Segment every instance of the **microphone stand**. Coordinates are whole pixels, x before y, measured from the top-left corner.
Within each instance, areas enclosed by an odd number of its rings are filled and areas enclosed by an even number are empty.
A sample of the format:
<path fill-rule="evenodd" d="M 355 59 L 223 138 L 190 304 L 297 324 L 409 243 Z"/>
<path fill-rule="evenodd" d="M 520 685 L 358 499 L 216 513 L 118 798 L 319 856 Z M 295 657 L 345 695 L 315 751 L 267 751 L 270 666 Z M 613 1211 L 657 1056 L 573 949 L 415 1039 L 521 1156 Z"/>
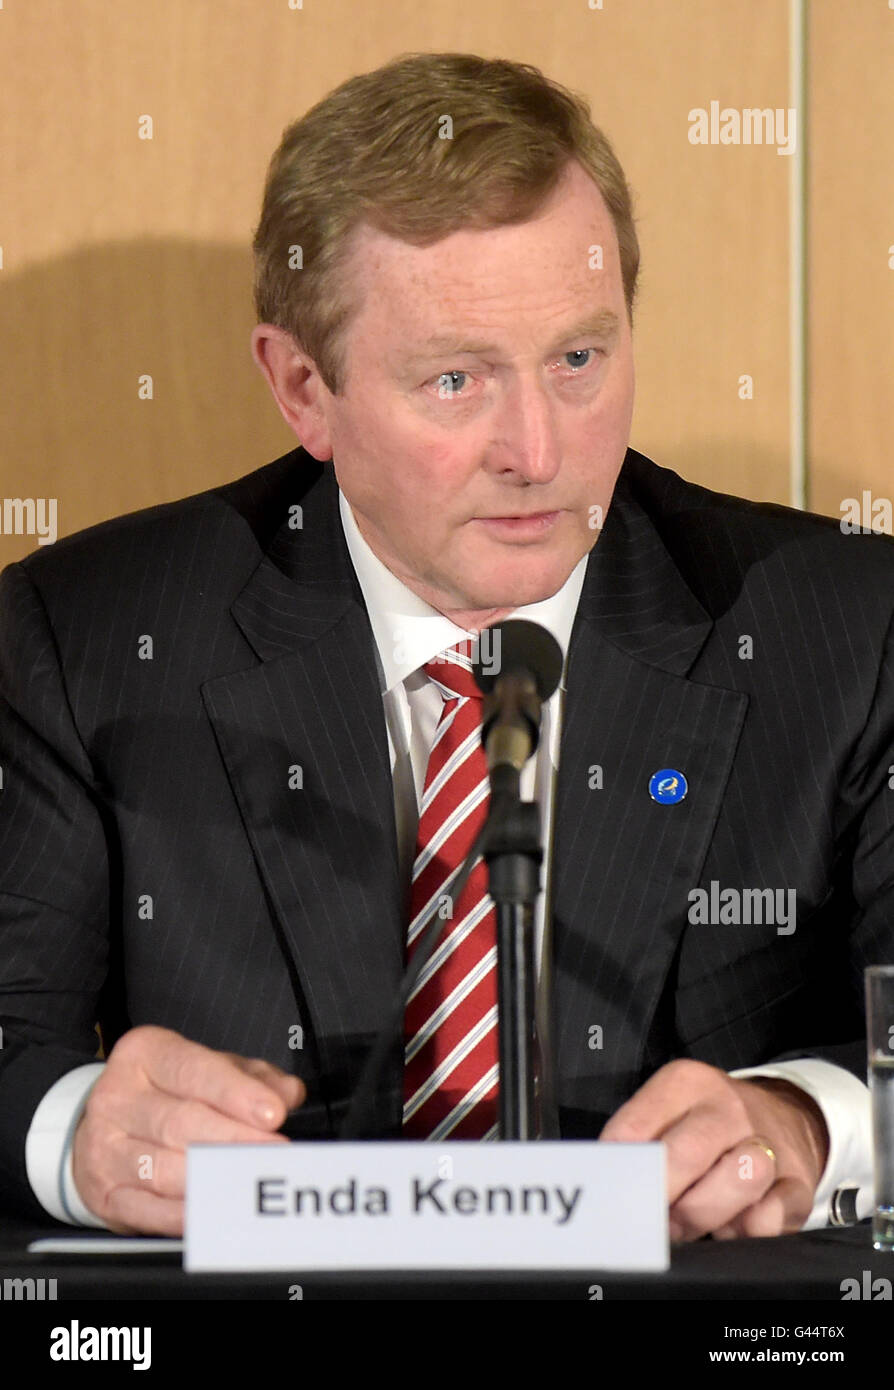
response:
<path fill-rule="evenodd" d="M 537 803 L 520 801 L 518 769 L 501 763 L 491 769 L 492 788 L 484 855 L 489 871 L 489 893 L 496 906 L 497 932 L 499 1087 L 499 1140 L 529 1140 L 539 1138 L 542 1131 L 538 1089 L 540 1079 L 534 1021 L 535 1017 L 534 907 L 540 888 L 540 867 L 543 857 Z"/>
<path fill-rule="evenodd" d="M 559 644 L 547 630 L 524 619 L 510 620 L 488 631 L 488 659 L 476 656 L 473 667 L 477 684 L 483 693 L 482 734 L 490 775 L 491 795 L 483 853 L 489 869 L 489 893 L 496 907 L 497 933 L 499 1092 L 499 1139 L 526 1140 L 553 1135 L 557 1129 L 549 1028 L 544 1049 L 537 1031 L 535 995 L 534 909 L 540 888 L 540 867 L 543 855 L 537 803 L 521 801 L 520 774 L 539 744 L 542 705 L 558 688 L 564 659 Z M 548 1004 L 542 1018 L 548 1019 Z"/>

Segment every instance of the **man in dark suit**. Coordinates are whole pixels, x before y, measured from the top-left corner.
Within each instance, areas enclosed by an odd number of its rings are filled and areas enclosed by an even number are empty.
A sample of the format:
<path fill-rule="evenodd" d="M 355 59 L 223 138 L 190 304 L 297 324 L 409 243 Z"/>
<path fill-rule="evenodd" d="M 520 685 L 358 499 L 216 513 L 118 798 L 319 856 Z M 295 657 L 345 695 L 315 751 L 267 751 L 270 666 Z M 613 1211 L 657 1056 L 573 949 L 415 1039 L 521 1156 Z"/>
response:
<path fill-rule="evenodd" d="M 534 785 L 552 840 L 548 912 L 540 912 L 539 981 L 562 1135 L 665 1141 L 672 1236 L 771 1234 L 837 1218 L 845 1188 L 871 1201 L 861 969 L 892 958 L 891 874 L 894 683 L 889 637 L 894 600 L 894 547 L 882 537 L 844 537 L 834 522 L 717 494 L 685 482 L 627 447 L 633 402 L 631 224 L 607 175 L 604 193 L 568 134 L 548 150 L 554 173 L 522 219 L 467 218 L 437 240 L 417 245 L 367 220 L 354 229 L 336 278 L 350 305 L 331 358 L 267 313 L 252 335 L 253 353 L 301 447 L 239 482 L 75 535 L 5 571 L 0 588 L 0 707 L 4 814 L 0 831 L 0 1175 L 8 1202 L 121 1231 L 181 1231 L 185 1145 L 196 1140 L 280 1142 L 285 1111 L 297 1107 L 294 1133 L 333 1137 L 405 965 L 410 858 L 439 694 L 420 668 L 437 653 L 511 614 L 538 617 L 558 635 L 567 660 Z M 364 79 L 364 90 L 412 122 L 411 101 L 500 101 L 504 83 L 538 96 L 519 146 L 529 151 L 550 87 L 540 75 L 463 56 L 425 55 Z M 358 108 L 358 78 L 282 145 L 255 248 L 264 246 L 292 138 L 337 142 L 338 116 Z M 404 1080 L 399 1056 L 378 1092 L 369 1135 L 400 1134 Z M 93 1060 L 98 1019 L 106 1060 Z"/>

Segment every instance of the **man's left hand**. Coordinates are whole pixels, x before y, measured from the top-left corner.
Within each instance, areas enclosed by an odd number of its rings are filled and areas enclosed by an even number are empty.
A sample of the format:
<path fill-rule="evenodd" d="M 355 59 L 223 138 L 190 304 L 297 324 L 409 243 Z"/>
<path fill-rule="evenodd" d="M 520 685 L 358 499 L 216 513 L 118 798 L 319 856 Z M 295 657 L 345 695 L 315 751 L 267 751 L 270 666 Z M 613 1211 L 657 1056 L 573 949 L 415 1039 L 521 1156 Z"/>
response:
<path fill-rule="evenodd" d="M 666 1145 L 670 1236 L 673 1241 L 695 1240 L 709 1233 L 717 1239 L 790 1233 L 800 1230 L 810 1213 L 828 1154 L 828 1132 L 822 1113 L 810 1096 L 791 1082 L 771 1078 L 735 1079 L 716 1067 L 690 1059 L 679 1059 L 664 1065 L 610 1118 L 599 1139 L 632 1142 L 660 1140 Z M 763 1147 L 772 1148 L 775 1159 Z"/>

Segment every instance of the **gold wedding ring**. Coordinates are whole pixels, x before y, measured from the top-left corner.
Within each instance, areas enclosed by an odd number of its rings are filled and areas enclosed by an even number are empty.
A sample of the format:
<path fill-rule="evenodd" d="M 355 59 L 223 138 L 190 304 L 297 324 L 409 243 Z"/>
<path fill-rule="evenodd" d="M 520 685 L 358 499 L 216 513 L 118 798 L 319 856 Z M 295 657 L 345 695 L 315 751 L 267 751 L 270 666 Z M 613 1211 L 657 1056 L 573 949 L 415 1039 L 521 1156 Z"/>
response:
<path fill-rule="evenodd" d="M 778 1161 L 775 1152 L 769 1143 L 764 1137 L 757 1135 L 752 1135 L 745 1142 L 755 1144 L 762 1149 L 775 1164 Z"/>

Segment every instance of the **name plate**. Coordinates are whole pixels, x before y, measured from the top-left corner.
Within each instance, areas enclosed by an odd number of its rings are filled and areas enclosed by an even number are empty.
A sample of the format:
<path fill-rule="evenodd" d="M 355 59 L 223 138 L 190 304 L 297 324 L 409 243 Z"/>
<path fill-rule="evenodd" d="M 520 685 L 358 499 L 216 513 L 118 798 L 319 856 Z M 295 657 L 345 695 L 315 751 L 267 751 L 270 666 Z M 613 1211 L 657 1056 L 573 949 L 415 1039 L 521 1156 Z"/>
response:
<path fill-rule="evenodd" d="M 294 1142 L 289 1145 L 192 1145 L 187 1152 L 184 1265 L 188 1271 L 339 1270 L 580 1270 L 659 1271 L 670 1267 L 664 1145 L 569 1140 L 522 1142 Z"/>

